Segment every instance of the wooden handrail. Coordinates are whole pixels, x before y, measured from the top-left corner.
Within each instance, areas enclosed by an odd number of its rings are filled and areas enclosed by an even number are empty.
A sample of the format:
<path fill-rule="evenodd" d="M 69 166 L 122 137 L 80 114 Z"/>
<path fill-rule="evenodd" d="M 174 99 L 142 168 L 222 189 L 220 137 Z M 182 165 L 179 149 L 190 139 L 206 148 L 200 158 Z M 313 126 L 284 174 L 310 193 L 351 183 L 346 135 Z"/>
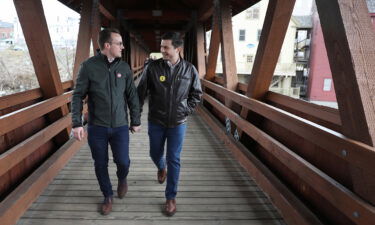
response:
<path fill-rule="evenodd" d="M 24 108 L 2 116 L 0 118 L 0 136 L 23 125 L 50 112 L 55 109 L 69 102 L 72 94 L 72 90 L 59 96 L 54 97 Z"/>
<path fill-rule="evenodd" d="M 4 224 L 15 224 L 18 219 L 29 207 L 37 198 L 54 178 L 58 173 L 66 164 L 69 160 L 86 142 L 86 135 L 82 141 L 71 139 L 67 142 L 50 157 L 28 177 L 13 191 L 0 203 L 0 221 Z"/>
<path fill-rule="evenodd" d="M 299 116 L 303 118 L 307 119 L 319 124 L 327 127 L 336 131 L 340 132 L 341 128 L 341 121 L 340 116 L 338 110 L 325 106 L 318 105 L 298 99 L 296 99 L 283 95 L 270 91 L 266 94 L 266 100 L 283 106 L 289 108 L 298 112 Z M 247 89 L 247 84 L 238 82 L 237 91 L 241 91 L 246 93 Z M 225 80 L 221 77 L 215 76 L 215 83 L 223 85 Z"/>
<path fill-rule="evenodd" d="M 31 154 L 41 146 L 50 140 L 61 131 L 67 127 L 71 124 L 71 113 L 56 121 L 43 129 L 22 142 L 18 144 L 12 148 L 1 154 L 0 155 L 0 177 Z M 83 113 L 86 113 L 88 108 L 86 103 L 83 108 Z"/>
<path fill-rule="evenodd" d="M 27 139 L 0 155 L 0 177 L 4 174 L 35 151 L 37 149 L 44 144 L 50 140 L 61 131 L 68 126 L 71 122 L 71 114 L 70 114 L 56 121 L 47 127 L 33 135 Z"/>
<path fill-rule="evenodd" d="M 270 198 L 273 204 L 277 207 L 286 223 L 292 225 L 320 225 L 322 224 L 314 213 L 309 209 L 304 204 L 284 183 L 249 150 L 239 142 L 235 141 L 232 136 L 227 134 L 223 126 L 208 110 L 203 107 L 198 107 L 197 111 L 204 120 L 224 143 L 231 151 L 233 155 L 246 170 L 258 185 Z"/>
<path fill-rule="evenodd" d="M 302 180 L 308 184 L 313 189 L 326 199 L 340 211 L 356 224 L 371 225 L 375 219 L 375 208 L 360 198 L 352 192 L 334 180 L 279 142 L 258 128 L 242 118 L 236 113 L 231 110 L 214 98 L 204 93 L 203 98 L 232 121 L 235 125 L 239 127 L 262 146 L 267 151 L 275 157 Z M 352 216 L 355 211 L 359 216 Z M 258 106 L 254 106 L 248 107 L 253 109 Z"/>
<path fill-rule="evenodd" d="M 13 94 L 0 97 L 0 110 L 1 110 L 14 106 L 33 100 L 35 100 L 43 97 L 43 95 L 40 88 L 35 88 L 37 89 L 33 89 Z M 71 80 L 62 83 L 64 91 L 65 90 L 66 90 L 73 87 L 73 81 Z"/>
<path fill-rule="evenodd" d="M 289 130 L 321 147 L 325 150 L 337 156 L 355 166 L 363 169 L 368 172 L 374 171 L 375 153 L 375 148 L 348 138 L 339 133 L 302 118 L 277 108 L 256 100 L 226 89 L 221 86 L 203 79 L 202 83 L 205 87 L 211 89 L 246 108 L 257 113 L 279 125 Z"/>
<path fill-rule="evenodd" d="M 144 66 L 142 65 L 137 67 L 132 68 L 132 71 L 139 71 L 137 70 L 143 69 Z"/>
<path fill-rule="evenodd" d="M 33 89 L 26 91 L 13 94 L 0 97 L 0 110 L 1 110 L 17 105 L 33 100 L 37 99 L 42 97 L 42 93 L 40 89 L 38 88 L 34 89 Z"/>
<path fill-rule="evenodd" d="M 74 82 L 73 84 L 73 80 L 68 80 L 70 81 L 66 81 L 62 83 L 63 89 L 64 90 L 66 90 L 70 88 L 73 88 Z"/>
<path fill-rule="evenodd" d="M 319 124 L 335 130 L 339 132 L 341 131 L 341 121 L 339 112 L 337 109 L 331 108 L 324 106 L 318 105 L 298 99 L 297 99 L 277 93 L 269 91 L 266 96 L 266 101 L 286 107 L 291 109 L 301 114 L 301 117 L 310 120 Z"/>

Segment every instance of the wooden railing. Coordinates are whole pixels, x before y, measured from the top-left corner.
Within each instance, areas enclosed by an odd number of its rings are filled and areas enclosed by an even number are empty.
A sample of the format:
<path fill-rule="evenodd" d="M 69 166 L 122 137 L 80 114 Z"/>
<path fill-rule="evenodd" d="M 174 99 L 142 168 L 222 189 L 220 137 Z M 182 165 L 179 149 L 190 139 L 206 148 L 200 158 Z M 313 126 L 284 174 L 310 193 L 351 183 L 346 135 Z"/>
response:
<path fill-rule="evenodd" d="M 62 106 L 67 104 L 71 101 L 72 91 L 69 91 L 59 96 L 41 101 L 42 94 L 39 89 L 35 89 L 0 98 L 0 110 L 4 115 L 0 116 L 0 136 L 2 141 L 6 135 L 17 135 L 17 130 L 23 129 L 30 130 L 24 134 L 19 134 L 18 139 L 24 139 L 12 147 L 6 149 L 0 156 L 0 162 L 1 192 L 2 198 L 0 204 L 0 218 L 1 224 L 14 224 L 17 220 L 31 204 L 49 183 L 58 172 L 79 149 L 85 142 L 79 142 L 72 139 L 59 148 L 55 149 L 52 139 L 59 133 L 71 125 L 71 115 L 69 114 L 49 125 L 47 121 L 41 122 L 41 118 L 50 112 Z M 70 89 L 73 83 L 70 81 L 62 83 L 64 90 Z M 32 128 L 34 125 L 41 128 L 34 132 Z M 86 105 L 83 112 L 87 111 Z M 14 109 L 20 106 L 21 104 L 22 108 Z M 6 145 L 6 143 L 1 143 L 1 145 Z"/>
<path fill-rule="evenodd" d="M 308 205 L 326 222 L 345 223 L 351 222 L 357 224 L 372 224 L 375 220 L 375 207 L 354 193 L 347 179 L 349 171 L 356 170 L 366 172 L 366 177 L 374 179 L 375 148 L 350 139 L 337 132 L 340 128 L 340 121 L 337 110 L 318 106 L 299 100 L 286 97 L 273 93 L 269 93 L 266 100 L 269 104 L 245 96 L 227 89 L 215 83 L 202 79 L 202 84 L 206 91 L 203 96 L 204 102 L 208 104 L 226 117 L 256 142 L 259 147 L 248 150 L 239 142 L 233 144 L 234 139 L 225 137 L 223 124 L 204 114 L 212 114 L 203 108 L 199 111 L 223 138 L 227 140 L 232 149 L 237 149 L 235 155 L 242 155 L 238 159 L 245 165 L 252 169 L 247 170 L 253 176 L 258 177 L 261 187 L 265 189 L 275 201 L 276 206 L 289 218 L 291 224 L 315 224 L 305 218 L 310 213 L 301 212 L 291 216 L 290 208 L 296 201 L 288 202 L 287 197 L 292 194 L 285 191 L 276 192 L 270 187 L 269 182 L 273 182 L 276 187 L 281 185 L 276 183 L 275 178 L 264 177 L 265 172 L 254 173 L 255 158 L 253 154 L 272 171 L 277 171 L 278 179 L 287 184 L 298 198 L 309 201 Z M 261 126 L 256 126 L 243 118 L 214 96 L 221 96 L 240 105 L 241 107 L 261 115 L 265 121 Z M 239 87 L 239 92 L 247 90 L 241 83 Z M 285 195 L 285 199 L 280 199 L 280 195 Z M 334 161 L 333 165 L 327 164 Z M 269 183 L 265 186 L 265 180 Z M 272 105 L 281 106 L 279 108 Z M 210 95 L 206 93 L 215 93 Z"/>
<path fill-rule="evenodd" d="M 132 68 L 133 74 L 133 78 L 134 80 L 138 79 L 138 78 L 141 74 L 143 71 L 144 66 L 142 64 L 141 66 L 134 68 Z"/>

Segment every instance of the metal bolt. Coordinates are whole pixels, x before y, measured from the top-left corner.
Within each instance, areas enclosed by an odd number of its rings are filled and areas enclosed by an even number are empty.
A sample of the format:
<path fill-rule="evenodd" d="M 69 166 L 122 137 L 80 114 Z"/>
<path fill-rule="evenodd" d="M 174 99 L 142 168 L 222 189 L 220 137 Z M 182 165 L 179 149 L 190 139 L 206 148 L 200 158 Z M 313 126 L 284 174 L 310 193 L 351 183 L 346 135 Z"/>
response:
<path fill-rule="evenodd" d="M 353 215 L 355 218 L 359 218 L 360 214 L 356 211 L 354 213 L 353 211 Z"/>
<path fill-rule="evenodd" d="M 341 153 L 343 157 L 346 157 L 347 156 L 347 152 L 344 148 L 344 151 L 343 149 Z"/>

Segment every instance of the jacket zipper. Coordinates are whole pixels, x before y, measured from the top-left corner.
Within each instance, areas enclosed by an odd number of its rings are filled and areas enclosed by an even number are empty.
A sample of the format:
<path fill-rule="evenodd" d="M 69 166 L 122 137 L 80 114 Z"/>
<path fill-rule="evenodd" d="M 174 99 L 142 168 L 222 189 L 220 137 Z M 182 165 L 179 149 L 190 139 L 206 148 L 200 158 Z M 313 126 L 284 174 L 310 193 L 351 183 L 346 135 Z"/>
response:
<path fill-rule="evenodd" d="M 109 92 L 110 96 L 110 126 L 112 129 L 112 112 L 113 114 L 112 109 L 112 91 L 111 76 L 111 70 L 112 69 L 108 68 L 109 74 L 109 78 L 110 90 L 110 94 Z"/>
<path fill-rule="evenodd" d="M 172 110 L 174 104 L 175 106 L 174 102 L 175 98 L 174 97 L 174 88 L 176 77 L 175 72 L 177 68 L 174 68 L 173 73 L 174 74 L 170 73 L 172 77 L 171 92 L 170 100 L 169 117 L 169 122 L 168 126 L 171 126 L 172 122 L 172 115 L 173 117 Z"/>

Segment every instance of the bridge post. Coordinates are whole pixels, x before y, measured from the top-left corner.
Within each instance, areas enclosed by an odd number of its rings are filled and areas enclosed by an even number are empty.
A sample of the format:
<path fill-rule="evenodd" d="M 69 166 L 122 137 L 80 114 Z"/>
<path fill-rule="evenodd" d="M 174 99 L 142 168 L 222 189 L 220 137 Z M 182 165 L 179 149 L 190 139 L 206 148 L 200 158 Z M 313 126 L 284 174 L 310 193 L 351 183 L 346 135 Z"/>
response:
<path fill-rule="evenodd" d="M 339 0 L 329 1 L 317 0 L 316 2 L 319 15 L 331 70 L 342 124 L 342 133 L 349 138 L 374 146 L 375 138 L 375 100 L 374 95 L 375 77 L 375 35 L 365 0 L 350 1 L 348 0 Z M 353 166 L 350 168 L 353 190 L 361 197 L 375 205 L 375 171 L 365 171 Z"/>
<path fill-rule="evenodd" d="M 53 48 L 47 25 L 41 0 L 32 0 L 28 1 L 24 0 L 14 0 L 15 6 L 18 16 L 26 41 L 37 78 L 39 84 L 45 99 L 63 94 L 63 89 Z M 66 104 L 48 114 L 48 118 L 51 123 L 70 113 Z M 66 128 L 53 139 L 57 145 L 61 145 L 69 139 L 70 128 Z"/>

